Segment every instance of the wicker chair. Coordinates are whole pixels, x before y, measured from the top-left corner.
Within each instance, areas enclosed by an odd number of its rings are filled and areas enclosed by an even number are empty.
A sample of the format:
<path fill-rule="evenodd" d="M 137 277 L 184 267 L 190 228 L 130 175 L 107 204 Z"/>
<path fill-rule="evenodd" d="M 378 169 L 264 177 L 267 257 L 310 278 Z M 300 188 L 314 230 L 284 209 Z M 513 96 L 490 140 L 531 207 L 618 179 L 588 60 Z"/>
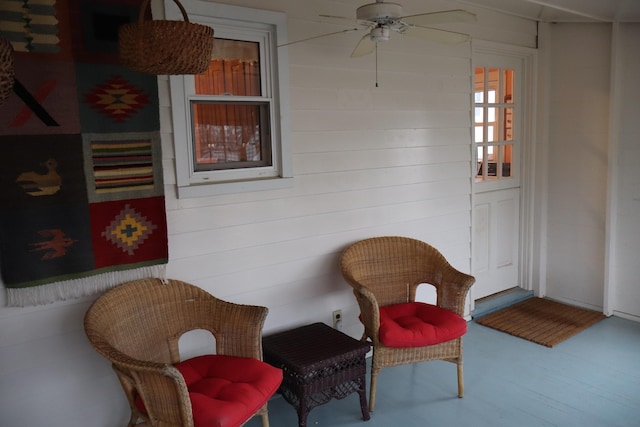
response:
<path fill-rule="evenodd" d="M 159 279 L 149 278 L 130 282 L 117 286 L 97 298 L 85 315 L 84 324 L 87 337 L 96 351 L 110 361 L 125 392 L 131 409 L 130 427 L 135 425 L 168 426 L 240 426 L 255 415 L 261 415 L 263 427 L 268 427 L 267 401 L 276 391 L 282 380 L 282 371 L 262 362 L 262 328 L 268 311 L 266 307 L 233 304 L 216 298 L 200 288 L 178 280 L 170 280 L 165 284 Z M 237 395 L 242 401 L 228 400 L 228 396 L 203 399 L 203 391 L 192 392 L 193 377 L 203 372 L 205 387 L 210 387 L 219 378 L 211 373 L 213 369 L 233 371 L 233 375 L 247 375 L 243 371 L 251 372 L 260 379 L 259 387 L 251 388 L 239 381 L 236 389 L 227 388 L 225 392 Z M 197 329 L 208 330 L 215 338 L 215 354 L 181 360 L 178 345 L 179 338 L 186 332 Z M 206 361 L 207 365 L 193 365 L 179 369 L 194 360 Z M 234 386 L 233 381 L 224 377 L 224 387 Z M 219 367 L 225 363 L 231 363 L 232 369 Z M 211 367 L 214 360 L 218 363 L 217 367 Z"/>
<path fill-rule="evenodd" d="M 373 412 L 375 404 L 377 377 L 382 368 L 431 360 L 445 360 L 457 364 L 458 384 L 458 396 L 463 397 L 462 336 L 466 330 L 466 321 L 462 319 L 467 293 L 476 279 L 453 268 L 439 251 L 428 244 L 411 238 L 392 236 L 385 236 L 362 240 L 349 246 L 341 256 L 341 269 L 343 277 L 352 287 L 361 311 L 360 318 L 364 325 L 363 341 L 370 340 L 373 347 L 369 408 Z M 423 306 L 415 301 L 417 287 L 425 282 L 436 287 L 437 307 L 430 305 L 426 308 L 456 319 L 460 336 L 454 338 L 439 336 L 447 340 L 443 342 L 437 337 L 429 345 L 406 343 L 399 345 L 384 345 L 381 339 L 381 308 L 385 311 L 394 307 L 402 307 L 408 303 Z M 428 319 L 419 319 L 426 322 L 427 330 L 435 329 Z M 411 337 L 419 335 L 417 331 L 408 331 Z M 382 322 L 388 324 L 385 317 Z"/>

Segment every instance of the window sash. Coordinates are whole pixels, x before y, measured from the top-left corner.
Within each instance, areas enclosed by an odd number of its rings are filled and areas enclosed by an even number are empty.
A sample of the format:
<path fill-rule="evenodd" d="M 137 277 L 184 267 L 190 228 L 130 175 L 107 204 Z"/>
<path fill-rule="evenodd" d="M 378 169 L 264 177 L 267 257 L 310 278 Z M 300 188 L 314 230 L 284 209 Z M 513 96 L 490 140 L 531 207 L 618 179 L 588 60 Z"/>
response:
<path fill-rule="evenodd" d="M 261 102 L 236 100 L 219 102 L 215 101 L 191 101 L 192 119 L 191 131 L 194 138 L 193 161 L 196 172 L 218 170 L 271 166 L 273 162 L 271 150 L 270 102 L 266 101 Z"/>

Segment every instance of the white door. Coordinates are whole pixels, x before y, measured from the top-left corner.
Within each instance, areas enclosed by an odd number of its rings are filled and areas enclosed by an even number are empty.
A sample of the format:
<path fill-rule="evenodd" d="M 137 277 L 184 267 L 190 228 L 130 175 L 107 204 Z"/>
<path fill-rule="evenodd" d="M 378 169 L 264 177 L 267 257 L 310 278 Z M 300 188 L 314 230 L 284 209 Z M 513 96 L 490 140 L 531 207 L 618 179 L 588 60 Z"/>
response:
<path fill-rule="evenodd" d="M 474 300 L 518 286 L 520 274 L 519 257 L 521 244 L 520 235 L 520 211 L 523 132 L 523 59 L 486 53 L 474 53 L 474 156 L 476 170 L 473 186 L 472 263 L 473 274 L 476 278 L 476 283 L 472 289 L 472 295 Z"/>

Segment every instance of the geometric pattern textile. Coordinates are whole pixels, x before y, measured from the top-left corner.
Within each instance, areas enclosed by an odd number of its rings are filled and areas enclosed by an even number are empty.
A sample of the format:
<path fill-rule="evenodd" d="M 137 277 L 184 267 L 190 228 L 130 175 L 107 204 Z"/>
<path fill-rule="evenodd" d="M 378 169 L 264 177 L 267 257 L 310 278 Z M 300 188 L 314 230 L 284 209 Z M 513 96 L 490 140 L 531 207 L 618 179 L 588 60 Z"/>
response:
<path fill-rule="evenodd" d="M 158 227 L 154 223 L 147 221 L 147 218 L 139 213 L 128 204 L 125 206 L 104 230 L 101 234 L 105 239 L 109 241 L 129 255 L 134 255 L 135 251 L 138 250 L 141 245 L 152 233 Z"/>
<path fill-rule="evenodd" d="M 15 81 L 13 92 L 0 107 L 0 283 L 7 289 L 7 304 L 17 306 L 41 304 L 89 295 L 128 280 L 152 276 L 163 276 L 168 254 L 160 130 L 157 77 L 129 70 L 120 64 L 117 53 L 117 30 L 120 25 L 135 20 L 139 6 L 139 0 L 1 0 L 0 35 L 10 41 L 14 47 Z"/>
<path fill-rule="evenodd" d="M 94 202 L 132 198 L 136 198 L 142 195 L 149 197 L 163 195 L 163 181 L 161 163 L 153 160 L 160 158 L 161 154 L 159 132 L 127 132 L 110 134 L 98 133 L 83 133 L 83 139 L 85 158 L 85 171 L 87 175 L 87 188 L 89 200 Z"/>

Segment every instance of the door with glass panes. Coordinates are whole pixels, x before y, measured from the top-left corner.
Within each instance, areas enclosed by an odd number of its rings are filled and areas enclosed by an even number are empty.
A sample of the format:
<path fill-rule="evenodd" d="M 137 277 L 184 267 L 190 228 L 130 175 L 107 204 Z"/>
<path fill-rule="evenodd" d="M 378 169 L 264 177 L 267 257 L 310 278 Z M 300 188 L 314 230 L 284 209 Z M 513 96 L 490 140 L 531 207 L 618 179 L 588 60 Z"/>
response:
<path fill-rule="evenodd" d="M 523 89 L 522 59 L 488 54 L 474 54 L 474 115 L 473 120 L 474 168 L 473 198 L 472 271 L 477 280 L 473 290 L 474 299 L 485 297 L 519 285 L 520 216 L 521 178 L 521 158 L 523 131 Z"/>

